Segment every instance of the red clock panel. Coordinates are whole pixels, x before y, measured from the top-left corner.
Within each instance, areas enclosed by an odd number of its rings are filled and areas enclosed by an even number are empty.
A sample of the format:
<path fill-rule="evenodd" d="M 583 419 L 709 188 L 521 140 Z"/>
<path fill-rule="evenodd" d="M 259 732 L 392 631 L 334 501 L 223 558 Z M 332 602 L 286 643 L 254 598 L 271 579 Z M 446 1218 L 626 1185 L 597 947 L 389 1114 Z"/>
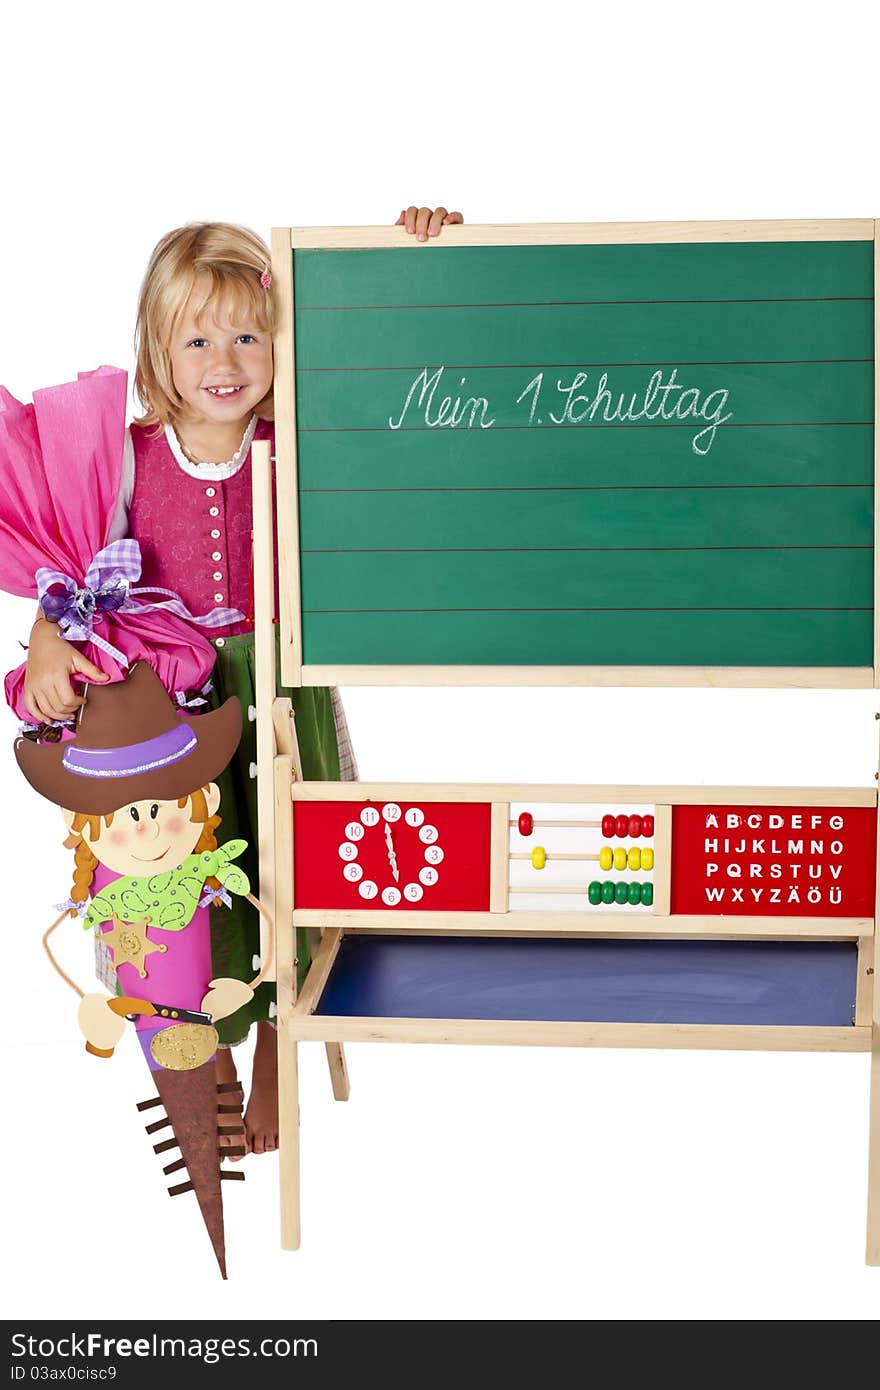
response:
<path fill-rule="evenodd" d="M 490 894 L 490 844 L 491 808 L 488 803 L 452 803 L 397 801 L 294 801 L 294 908 L 393 911 L 488 911 Z"/>
<path fill-rule="evenodd" d="M 671 913 L 765 916 L 875 917 L 876 810 L 866 807 L 740 806 L 675 806 L 672 811 Z"/>

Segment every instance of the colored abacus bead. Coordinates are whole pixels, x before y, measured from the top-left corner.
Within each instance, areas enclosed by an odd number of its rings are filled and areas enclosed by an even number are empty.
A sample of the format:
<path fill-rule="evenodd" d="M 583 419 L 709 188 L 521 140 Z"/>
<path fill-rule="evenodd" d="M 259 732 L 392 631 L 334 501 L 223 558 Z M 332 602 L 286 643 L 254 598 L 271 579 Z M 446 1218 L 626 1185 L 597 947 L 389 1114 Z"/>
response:
<path fill-rule="evenodd" d="M 601 903 L 602 897 L 602 884 L 598 881 L 591 881 L 588 887 L 588 897 L 590 904 L 597 905 Z"/>
<path fill-rule="evenodd" d="M 636 882 L 631 882 L 628 886 L 628 903 L 634 906 L 640 904 L 641 900 L 641 885 Z"/>
<path fill-rule="evenodd" d="M 615 817 L 609 813 L 602 816 L 601 827 L 603 836 L 610 838 L 614 836 L 615 832 Z"/>
<path fill-rule="evenodd" d="M 616 847 L 613 852 L 613 865 L 616 870 L 624 870 L 627 866 L 627 852 L 625 848 L 621 847 Z"/>
<path fill-rule="evenodd" d="M 601 899 L 603 903 L 610 904 L 614 902 L 615 890 L 615 885 L 611 880 L 602 881 L 601 888 Z"/>
<path fill-rule="evenodd" d="M 518 826 L 519 834 L 525 837 L 530 836 L 533 831 L 533 817 L 531 813 L 527 812 L 522 812 L 518 818 Z"/>
<path fill-rule="evenodd" d="M 544 869 L 546 862 L 546 852 L 544 846 L 537 846 L 532 850 L 531 857 L 531 862 L 534 869 L 539 870 Z"/>
<path fill-rule="evenodd" d="M 641 901 L 643 905 L 649 906 L 653 904 L 653 884 L 650 882 L 646 882 L 640 885 L 641 893 Z"/>
<path fill-rule="evenodd" d="M 627 859 L 627 865 L 630 870 L 638 870 L 642 864 L 642 853 L 639 847 L 631 847 L 628 852 Z"/>
<path fill-rule="evenodd" d="M 611 846 L 601 846 L 598 858 L 600 867 L 603 871 L 607 871 L 612 868 L 613 860 L 613 852 Z"/>
<path fill-rule="evenodd" d="M 615 826 L 615 833 L 620 837 L 626 837 L 628 832 L 628 816 L 621 814 L 616 817 Z"/>
<path fill-rule="evenodd" d="M 641 867 L 646 870 L 652 869 L 654 862 L 654 851 L 651 847 L 642 848 L 641 855 Z"/>
<path fill-rule="evenodd" d="M 642 824 L 642 834 L 646 837 L 650 837 L 654 835 L 654 815 L 647 815 L 643 817 Z"/>
<path fill-rule="evenodd" d="M 629 885 L 620 881 L 615 888 L 615 900 L 618 905 L 625 905 L 628 901 L 628 891 Z"/>
<path fill-rule="evenodd" d="M 640 836 L 642 832 L 642 818 L 639 814 L 634 814 L 629 817 L 628 830 L 629 836 L 635 838 Z"/>

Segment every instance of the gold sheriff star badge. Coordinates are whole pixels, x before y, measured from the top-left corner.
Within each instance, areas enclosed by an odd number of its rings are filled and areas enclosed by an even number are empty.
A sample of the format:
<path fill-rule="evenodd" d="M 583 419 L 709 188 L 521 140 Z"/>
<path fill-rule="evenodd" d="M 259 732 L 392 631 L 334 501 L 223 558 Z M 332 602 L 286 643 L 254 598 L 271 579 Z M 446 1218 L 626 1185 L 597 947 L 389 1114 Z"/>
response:
<path fill-rule="evenodd" d="M 138 971 L 140 978 L 146 978 L 145 957 L 156 952 L 163 952 L 167 949 L 165 945 L 152 942 L 147 936 L 146 931 L 151 919 L 148 915 L 132 923 L 126 922 L 114 917 L 111 929 L 103 934 L 102 939 L 113 951 L 114 966 L 118 969 L 121 964 L 132 964 Z"/>

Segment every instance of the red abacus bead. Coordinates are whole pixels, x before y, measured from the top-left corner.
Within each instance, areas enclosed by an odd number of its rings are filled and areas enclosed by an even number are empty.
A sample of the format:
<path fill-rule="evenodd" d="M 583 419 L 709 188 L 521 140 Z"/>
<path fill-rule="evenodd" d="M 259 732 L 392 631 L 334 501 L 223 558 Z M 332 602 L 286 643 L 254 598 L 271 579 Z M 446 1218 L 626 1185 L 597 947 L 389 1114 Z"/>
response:
<path fill-rule="evenodd" d="M 635 814 L 629 817 L 628 826 L 628 832 L 629 836 L 634 838 L 640 836 L 642 832 L 642 816 Z"/>
<path fill-rule="evenodd" d="M 518 822 L 518 829 L 521 836 L 530 836 L 533 831 L 533 817 L 531 813 L 525 812 L 519 815 Z"/>
<path fill-rule="evenodd" d="M 646 837 L 651 837 L 654 833 L 654 817 L 651 815 L 645 815 L 642 819 L 642 834 Z"/>
<path fill-rule="evenodd" d="M 611 814 L 605 814 L 602 819 L 601 823 L 602 835 L 607 838 L 612 838 L 615 834 L 615 817 Z"/>
<path fill-rule="evenodd" d="M 615 824 L 615 832 L 618 837 L 625 837 L 628 833 L 628 827 L 629 821 L 627 815 L 618 815 Z"/>

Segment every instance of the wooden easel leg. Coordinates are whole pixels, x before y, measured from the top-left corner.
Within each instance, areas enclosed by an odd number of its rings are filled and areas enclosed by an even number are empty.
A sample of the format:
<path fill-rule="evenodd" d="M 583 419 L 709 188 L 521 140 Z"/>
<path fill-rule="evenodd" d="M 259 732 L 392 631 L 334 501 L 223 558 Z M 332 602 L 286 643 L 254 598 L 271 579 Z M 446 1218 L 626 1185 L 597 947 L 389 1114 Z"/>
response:
<path fill-rule="evenodd" d="M 275 856 L 275 866 L 278 1082 L 281 1245 L 286 1250 L 298 1250 L 300 1243 L 300 1187 L 298 1061 L 298 1046 L 291 1029 L 290 1018 L 296 1000 L 297 986 L 295 937 L 293 914 L 291 757 L 280 757 L 275 759 L 275 826 L 278 850 Z"/>
<path fill-rule="evenodd" d="M 866 1263 L 872 1266 L 880 1266 L 880 1024 L 875 1020 L 873 1024 L 871 1064 L 869 1142 L 868 1201 Z"/>
<path fill-rule="evenodd" d="M 338 1101 L 348 1101 L 350 1094 L 350 1086 L 343 1044 L 329 1042 L 325 1045 L 334 1097 Z"/>
<path fill-rule="evenodd" d="M 878 837 L 875 897 L 874 950 L 869 963 L 874 968 L 871 1011 L 872 1041 L 870 1078 L 868 1188 L 866 1254 L 866 1263 L 870 1266 L 880 1266 L 880 973 L 880 950 L 876 947 L 880 930 L 880 839 Z M 880 244 L 875 243 L 875 256 L 880 257 Z M 880 712 L 876 712 L 875 720 L 880 721 Z M 880 765 L 876 776 L 880 782 Z M 880 270 L 880 259 L 875 262 Z"/>
<path fill-rule="evenodd" d="M 288 1038 L 286 1028 L 279 1022 L 278 1033 L 280 1202 L 281 1210 L 281 1247 L 286 1250 L 297 1250 L 300 1245 L 300 1168 L 299 1143 L 298 1044 Z"/>
<path fill-rule="evenodd" d="M 325 1047 L 334 1098 L 340 1101 L 348 1101 L 350 1094 L 350 1085 L 343 1044 L 339 1043 L 326 1043 Z M 322 930 L 318 928 L 307 928 L 312 959 L 318 951 L 322 937 Z"/>

